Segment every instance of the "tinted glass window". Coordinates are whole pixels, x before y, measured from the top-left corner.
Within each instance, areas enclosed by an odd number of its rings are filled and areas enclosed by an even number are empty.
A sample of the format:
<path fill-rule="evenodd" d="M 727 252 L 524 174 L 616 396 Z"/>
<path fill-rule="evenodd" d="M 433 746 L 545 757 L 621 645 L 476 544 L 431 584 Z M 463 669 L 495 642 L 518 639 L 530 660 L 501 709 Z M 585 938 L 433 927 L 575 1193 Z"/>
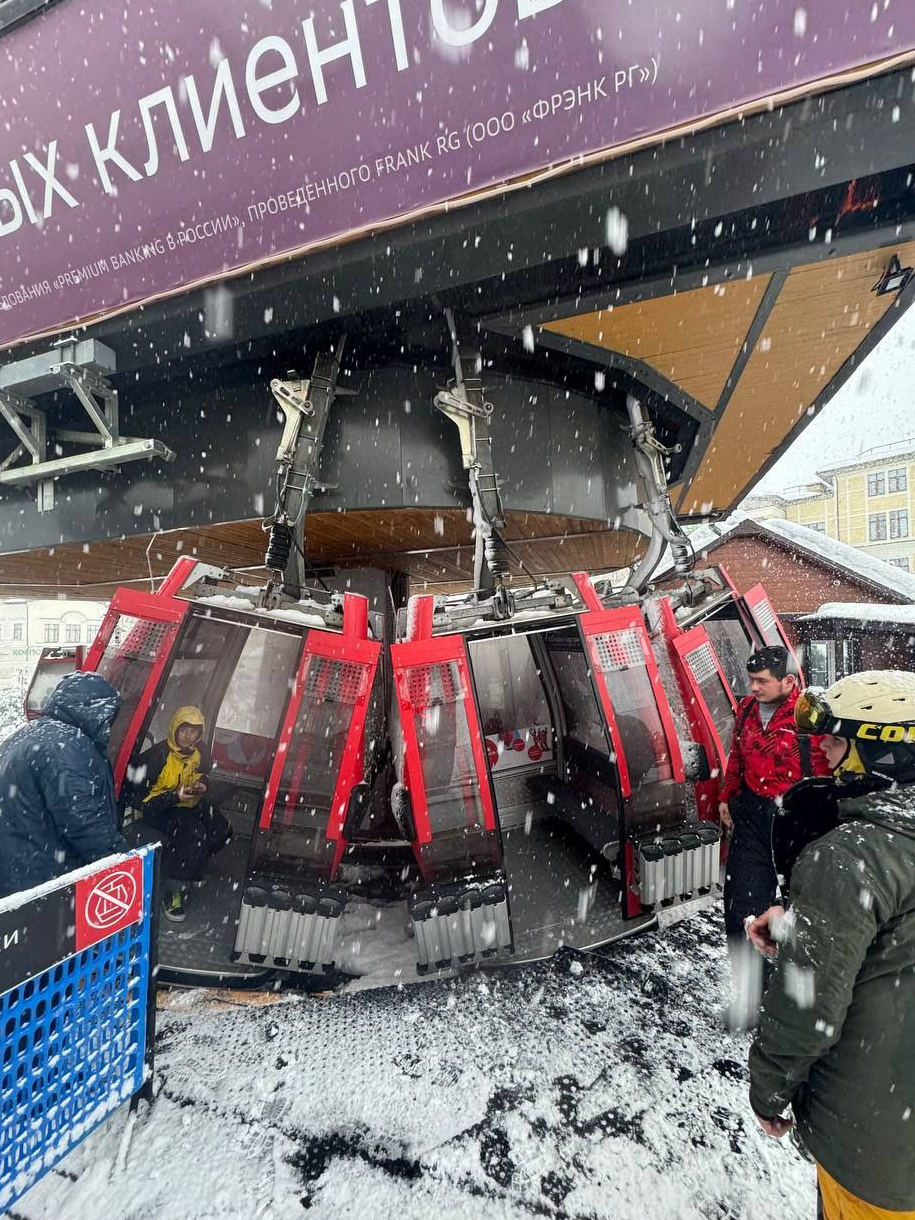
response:
<path fill-rule="evenodd" d="M 599 634 L 593 637 L 597 659 L 609 692 L 625 754 L 630 785 L 633 790 L 642 784 L 673 779 L 672 762 L 657 702 L 637 631 L 633 627 Z"/>
<path fill-rule="evenodd" d="M 753 649 L 742 623 L 737 619 L 722 619 L 706 619 L 703 624 L 711 640 L 716 653 L 734 694 L 738 699 L 750 693 L 750 686 L 746 668 L 746 664 Z"/>

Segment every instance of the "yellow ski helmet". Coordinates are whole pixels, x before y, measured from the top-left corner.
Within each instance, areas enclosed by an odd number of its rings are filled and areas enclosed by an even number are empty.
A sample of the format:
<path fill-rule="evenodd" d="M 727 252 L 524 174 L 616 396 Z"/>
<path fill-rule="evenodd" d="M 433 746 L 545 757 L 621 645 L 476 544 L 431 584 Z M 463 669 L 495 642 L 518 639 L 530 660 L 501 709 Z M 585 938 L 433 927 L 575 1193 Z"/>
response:
<path fill-rule="evenodd" d="M 847 739 L 851 743 L 844 759 L 835 772 L 836 777 L 865 774 L 902 782 L 915 782 L 915 673 L 893 670 L 874 670 L 850 675 L 833 684 L 828 690 L 810 687 L 799 696 L 794 713 L 796 726 L 801 733 L 828 734 Z"/>

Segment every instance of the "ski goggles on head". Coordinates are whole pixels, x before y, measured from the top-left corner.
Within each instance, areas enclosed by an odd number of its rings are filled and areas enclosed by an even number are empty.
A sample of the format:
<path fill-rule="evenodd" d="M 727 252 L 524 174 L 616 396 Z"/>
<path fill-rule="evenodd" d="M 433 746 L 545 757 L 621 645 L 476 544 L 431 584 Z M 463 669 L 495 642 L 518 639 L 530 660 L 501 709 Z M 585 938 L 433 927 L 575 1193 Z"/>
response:
<path fill-rule="evenodd" d="M 836 723 L 836 718 L 826 699 L 823 688 L 808 687 L 799 696 L 794 707 L 794 719 L 796 727 L 800 733 L 820 735 L 831 731 L 829 726 Z"/>

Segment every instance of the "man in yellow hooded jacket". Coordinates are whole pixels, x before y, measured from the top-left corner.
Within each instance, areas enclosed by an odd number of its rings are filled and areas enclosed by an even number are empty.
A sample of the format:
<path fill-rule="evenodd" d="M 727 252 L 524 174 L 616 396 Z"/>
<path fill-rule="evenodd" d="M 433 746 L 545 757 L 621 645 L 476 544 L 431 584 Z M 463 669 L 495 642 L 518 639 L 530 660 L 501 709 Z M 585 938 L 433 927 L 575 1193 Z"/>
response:
<path fill-rule="evenodd" d="M 173 922 L 184 921 L 186 896 L 190 882 L 201 880 L 206 861 L 224 847 L 232 833 L 230 824 L 211 804 L 207 798 L 210 758 L 203 742 L 205 722 L 202 712 L 195 706 L 185 706 L 178 709 L 172 718 L 166 739 L 153 745 L 140 756 L 133 770 L 134 783 L 138 789 L 136 799 L 145 822 L 159 833 L 163 846 L 162 869 L 165 883 L 164 914 Z"/>

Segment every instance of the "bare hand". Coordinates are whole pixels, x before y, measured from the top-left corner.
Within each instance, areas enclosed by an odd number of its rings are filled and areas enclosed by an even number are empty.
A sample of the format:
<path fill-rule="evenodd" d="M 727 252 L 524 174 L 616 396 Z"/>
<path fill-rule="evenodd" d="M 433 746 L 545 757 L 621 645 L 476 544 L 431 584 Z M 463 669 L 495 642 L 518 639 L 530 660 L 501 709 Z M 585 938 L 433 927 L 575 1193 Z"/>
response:
<path fill-rule="evenodd" d="M 182 801 L 192 799 L 200 794 L 197 790 L 197 785 L 183 785 L 178 788 L 178 799 Z"/>
<path fill-rule="evenodd" d="M 765 1119 L 757 1115 L 757 1120 L 762 1129 L 771 1137 L 776 1138 L 782 1138 L 790 1131 L 794 1124 L 792 1119 L 778 1117 L 771 1119 Z"/>
<path fill-rule="evenodd" d="M 733 821 L 731 817 L 728 803 L 722 800 L 719 804 L 718 810 L 721 822 L 726 831 L 729 833 L 733 830 Z"/>
<path fill-rule="evenodd" d="M 773 905 L 761 915 L 752 920 L 746 927 L 747 937 L 758 951 L 767 957 L 774 958 L 778 951 L 778 946 L 772 934 L 772 925 L 785 915 L 785 908 L 780 905 Z"/>

